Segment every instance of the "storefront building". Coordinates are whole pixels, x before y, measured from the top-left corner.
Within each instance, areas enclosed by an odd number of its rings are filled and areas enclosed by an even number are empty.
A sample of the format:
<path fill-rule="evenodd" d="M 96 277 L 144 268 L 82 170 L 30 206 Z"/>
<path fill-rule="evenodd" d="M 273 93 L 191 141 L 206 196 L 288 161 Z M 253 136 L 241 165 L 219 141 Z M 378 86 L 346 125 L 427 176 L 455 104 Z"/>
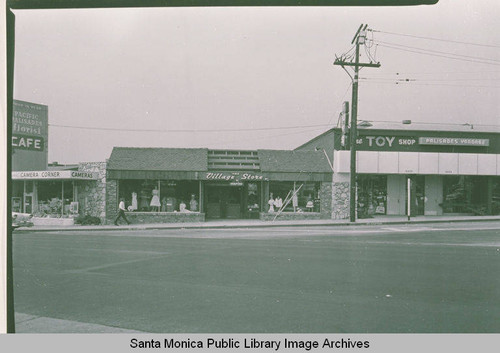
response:
<path fill-rule="evenodd" d="M 375 215 L 408 215 L 408 204 L 412 215 L 500 215 L 500 133 L 475 129 L 469 126 L 450 130 L 437 130 L 435 126 L 414 126 L 410 124 L 386 125 L 378 124 L 358 127 L 357 150 L 357 218 L 371 217 Z M 350 167 L 350 151 L 340 144 L 342 131 L 338 129 L 333 129 L 300 147 L 299 151 L 326 146 L 324 142 L 333 143 L 334 155 L 333 198 L 334 218 L 349 218 L 349 202 L 344 198 L 349 195 Z"/>
<path fill-rule="evenodd" d="M 118 213 L 119 201 L 123 199 L 127 208 L 126 217 L 134 223 L 201 222 L 212 219 L 322 219 L 331 217 L 331 190 L 332 170 L 323 153 L 316 151 L 236 150 L 223 150 L 168 148 L 123 148 L 115 147 L 108 161 L 106 183 L 106 216 L 107 224 L 113 222 Z"/>
<path fill-rule="evenodd" d="M 26 213 L 34 215 L 34 222 L 38 224 L 72 224 L 75 217 L 82 214 L 87 214 L 104 219 L 105 187 L 105 163 L 80 163 L 79 165 L 63 166 L 49 165 L 46 170 L 32 171 L 12 171 L 12 177 L 11 198 L 12 212 Z M 58 218 L 58 222 L 48 220 Z M 67 218 L 67 222 L 62 221 Z"/>

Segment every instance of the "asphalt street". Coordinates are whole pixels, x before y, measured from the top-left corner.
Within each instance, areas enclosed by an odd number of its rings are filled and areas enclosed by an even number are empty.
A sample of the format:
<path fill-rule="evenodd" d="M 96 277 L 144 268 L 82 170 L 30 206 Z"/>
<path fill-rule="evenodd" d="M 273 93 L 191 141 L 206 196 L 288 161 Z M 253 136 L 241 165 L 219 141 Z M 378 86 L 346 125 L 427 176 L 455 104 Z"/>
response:
<path fill-rule="evenodd" d="M 27 230 L 14 232 L 14 268 L 16 332 L 150 332 L 167 333 L 204 332 L 277 333 L 281 332 L 308 333 L 334 332 L 415 333 L 500 332 L 500 222 L 490 222 L 395 225 L 331 226 L 222 229 L 200 229 L 31 232 Z"/>

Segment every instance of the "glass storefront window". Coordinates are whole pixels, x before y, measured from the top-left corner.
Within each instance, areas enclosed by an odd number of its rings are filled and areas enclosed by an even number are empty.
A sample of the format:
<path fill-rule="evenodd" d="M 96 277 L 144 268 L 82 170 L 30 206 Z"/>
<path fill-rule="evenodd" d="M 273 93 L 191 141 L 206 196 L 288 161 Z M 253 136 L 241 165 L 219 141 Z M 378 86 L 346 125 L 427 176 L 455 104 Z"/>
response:
<path fill-rule="evenodd" d="M 320 187 L 320 182 L 269 182 L 269 198 L 266 211 L 268 211 L 270 206 L 270 200 L 274 199 L 273 209 L 277 212 L 282 207 L 282 212 L 320 212 L 320 197 L 319 193 Z M 281 201 L 276 202 L 277 198 Z"/>
<path fill-rule="evenodd" d="M 488 204 L 488 177 L 478 176 L 445 176 L 443 182 L 443 203 L 442 205 L 444 213 L 455 213 L 478 214 L 480 215 L 487 214 Z"/>
<path fill-rule="evenodd" d="M 70 204 L 74 201 L 73 196 L 73 181 L 67 180 L 55 180 L 51 181 L 37 181 L 37 205 L 36 216 L 68 216 L 70 213 Z"/>
<path fill-rule="evenodd" d="M 119 199 L 124 198 L 126 207 L 129 211 L 148 212 L 199 212 L 199 181 L 177 180 L 119 180 Z"/>
<path fill-rule="evenodd" d="M 357 180 L 358 192 L 358 217 L 363 218 L 370 217 L 376 214 L 385 215 L 387 211 L 387 175 L 359 175 Z"/>
<path fill-rule="evenodd" d="M 499 215 L 500 213 L 500 177 L 494 177 L 492 181 L 493 185 L 492 186 L 491 209 L 492 216 L 493 215 Z"/>

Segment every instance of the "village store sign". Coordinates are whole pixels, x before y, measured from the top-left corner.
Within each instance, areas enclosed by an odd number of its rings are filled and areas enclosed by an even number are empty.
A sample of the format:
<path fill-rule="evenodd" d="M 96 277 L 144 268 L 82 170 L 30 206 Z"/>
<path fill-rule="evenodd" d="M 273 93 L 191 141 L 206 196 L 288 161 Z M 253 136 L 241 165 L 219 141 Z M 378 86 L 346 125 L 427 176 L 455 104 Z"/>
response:
<path fill-rule="evenodd" d="M 25 180 L 40 180 L 59 179 L 82 180 L 98 180 L 98 174 L 90 172 L 70 171 L 19 171 L 17 172 L 12 172 L 12 179 Z"/>
<path fill-rule="evenodd" d="M 269 180 L 266 178 L 264 176 L 259 174 L 248 173 L 230 172 L 232 173 L 224 172 L 207 172 L 204 176 L 203 180 L 220 181 L 236 182 L 251 181 L 256 181 Z"/>

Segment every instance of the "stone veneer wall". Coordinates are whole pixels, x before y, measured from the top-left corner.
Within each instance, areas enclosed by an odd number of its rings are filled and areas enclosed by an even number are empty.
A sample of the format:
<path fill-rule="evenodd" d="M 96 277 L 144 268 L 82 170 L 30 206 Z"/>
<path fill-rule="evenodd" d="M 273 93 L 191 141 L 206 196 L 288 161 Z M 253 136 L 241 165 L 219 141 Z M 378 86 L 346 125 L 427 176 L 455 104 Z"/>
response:
<path fill-rule="evenodd" d="M 331 219 L 332 217 L 332 183 L 330 182 L 323 182 L 321 183 L 320 192 L 320 197 L 321 203 L 320 207 L 321 219 Z"/>
<path fill-rule="evenodd" d="M 85 162 L 83 163 L 79 163 L 78 171 L 85 172 L 94 172 L 98 174 L 98 179 L 96 180 L 78 181 L 78 199 L 80 206 L 79 213 L 82 215 L 89 215 L 101 218 L 101 222 L 104 222 L 106 215 L 106 162 Z"/>
<path fill-rule="evenodd" d="M 133 224 L 142 224 L 165 223 L 176 223 L 199 222 L 205 222 L 205 214 L 197 212 L 188 213 L 174 212 L 125 212 L 127 219 Z M 119 224 L 124 224 L 123 219 L 119 219 Z"/>
<path fill-rule="evenodd" d="M 350 175 L 345 173 L 334 173 L 332 187 L 332 219 L 346 219 L 350 217 Z"/>
<path fill-rule="evenodd" d="M 114 221 L 118 214 L 118 180 L 107 180 L 106 185 L 106 224 L 113 224 Z"/>

